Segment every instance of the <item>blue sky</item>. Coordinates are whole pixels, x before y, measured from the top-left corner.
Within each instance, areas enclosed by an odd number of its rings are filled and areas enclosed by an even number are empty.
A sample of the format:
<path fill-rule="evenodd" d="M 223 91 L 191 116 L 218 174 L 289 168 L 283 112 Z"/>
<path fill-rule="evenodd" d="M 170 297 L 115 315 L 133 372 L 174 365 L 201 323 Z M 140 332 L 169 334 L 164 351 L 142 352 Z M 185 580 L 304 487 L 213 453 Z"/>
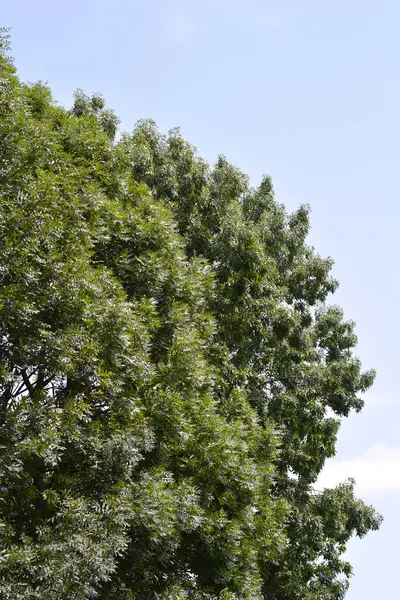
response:
<path fill-rule="evenodd" d="M 0 0 L 2 26 L 12 26 L 13 52 L 20 75 L 25 81 L 47 80 L 60 104 L 70 105 L 74 88 L 82 88 L 89 93 L 100 91 L 121 118 L 123 128 L 131 129 L 138 118 L 153 117 L 163 131 L 179 124 L 186 138 L 197 146 L 200 153 L 212 162 L 220 152 L 250 175 L 255 184 L 265 172 L 273 177 L 277 198 L 291 209 L 306 201 L 312 208 L 312 229 L 310 240 L 321 254 L 335 257 L 335 274 L 342 283 L 335 299 L 356 322 L 359 339 L 358 353 L 366 367 L 375 367 L 379 375 L 362 414 L 351 418 L 342 426 L 336 459 L 328 465 L 323 477 L 328 484 L 355 475 L 360 494 L 384 513 L 385 521 L 380 531 L 350 545 L 349 556 L 356 569 L 347 600 L 374 600 L 378 597 L 394 598 L 397 587 L 397 545 L 400 534 L 399 502 L 400 498 L 400 408 L 396 385 L 400 355 L 400 287 L 398 269 L 400 242 L 398 231 L 400 213 L 398 173 L 400 154 L 400 100 L 399 51 L 400 3 L 395 0 L 118 0 L 71 0 L 62 3 L 51 0 Z"/>

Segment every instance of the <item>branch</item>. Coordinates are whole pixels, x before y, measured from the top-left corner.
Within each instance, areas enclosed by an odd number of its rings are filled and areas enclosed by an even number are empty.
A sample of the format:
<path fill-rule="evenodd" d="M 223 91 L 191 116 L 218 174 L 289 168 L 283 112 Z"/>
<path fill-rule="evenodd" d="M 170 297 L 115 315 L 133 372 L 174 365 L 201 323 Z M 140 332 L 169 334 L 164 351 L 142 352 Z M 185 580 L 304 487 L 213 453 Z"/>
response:
<path fill-rule="evenodd" d="M 3 410 L 5 411 L 12 396 L 12 386 L 10 385 L 5 388 L 5 389 L 1 395 L 0 400 L 1 405 Z"/>
<path fill-rule="evenodd" d="M 43 387 L 44 390 L 48 384 L 55 378 L 55 375 L 53 375 L 49 376 L 46 380 L 45 378 L 42 385 Z"/>
<path fill-rule="evenodd" d="M 33 398 L 35 390 L 27 374 L 25 369 L 23 369 L 22 368 L 21 373 L 23 380 L 31 398 Z"/>

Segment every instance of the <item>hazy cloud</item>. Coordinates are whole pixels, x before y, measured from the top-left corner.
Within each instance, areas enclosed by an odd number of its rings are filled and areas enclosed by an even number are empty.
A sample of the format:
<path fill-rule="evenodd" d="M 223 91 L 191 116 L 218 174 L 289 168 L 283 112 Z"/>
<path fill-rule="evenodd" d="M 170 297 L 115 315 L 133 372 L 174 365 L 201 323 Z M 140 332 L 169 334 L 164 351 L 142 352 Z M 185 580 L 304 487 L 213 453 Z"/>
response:
<path fill-rule="evenodd" d="M 400 446 L 390 446 L 383 444 L 375 444 L 368 449 L 362 456 L 351 459 L 343 460 L 339 460 L 333 459 L 328 461 L 318 480 L 316 487 L 319 489 L 326 487 L 331 487 L 341 482 L 350 477 L 355 479 L 356 483 L 356 490 L 358 494 L 369 493 L 382 493 L 400 491 Z"/>

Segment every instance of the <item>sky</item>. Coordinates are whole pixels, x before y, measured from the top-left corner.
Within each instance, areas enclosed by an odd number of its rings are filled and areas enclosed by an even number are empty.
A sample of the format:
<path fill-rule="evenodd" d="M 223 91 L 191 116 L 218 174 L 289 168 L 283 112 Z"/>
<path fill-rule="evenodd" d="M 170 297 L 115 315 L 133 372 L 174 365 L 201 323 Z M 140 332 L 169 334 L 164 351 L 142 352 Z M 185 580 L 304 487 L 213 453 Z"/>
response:
<path fill-rule="evenodd" d="M 249 175 L 255 185 L 265 173 L 272 175 L 277 199 L 292 210 L 304 202 L 312 206 L 312 229 L 309 240 L 321 255 L 335 258 L 334 274 L 342 283 L 332 302 L 342 305 L 347 317 L 356 320 L 359 343 L 357 352 L 366 368 L 374 367 L 379 374 L 362 413 L 351 417 L 341 427 L 336 458 L 329 462 L 320 480 L 326 486 L 354 476 L 359 494 L 385 515 L 380 531 L 350 543 L 349 558 L 355 570 L 347 600 L 372 600 L 396 597 L 398 540 L 400 536 L 400 404 L 397 391 L 397 376 L 400 363 L 399 193 L 400 129 L 400 3 L 396 0 L 70 0 L 63 2 L 48 0 L 0 0 L 1 26 L 12 26 L 12 50 L 21 79 L 28 81 L 47 81 L 60 104 L 71 106 L 73 90 L 81 88 L 88 93 L 101 92 L 121 119 L 123 129 L 130 130 L 139 118 L 155 118 L 162 132 L 179 125 L 184 136 L 212 163 L 220 152 Z"/>

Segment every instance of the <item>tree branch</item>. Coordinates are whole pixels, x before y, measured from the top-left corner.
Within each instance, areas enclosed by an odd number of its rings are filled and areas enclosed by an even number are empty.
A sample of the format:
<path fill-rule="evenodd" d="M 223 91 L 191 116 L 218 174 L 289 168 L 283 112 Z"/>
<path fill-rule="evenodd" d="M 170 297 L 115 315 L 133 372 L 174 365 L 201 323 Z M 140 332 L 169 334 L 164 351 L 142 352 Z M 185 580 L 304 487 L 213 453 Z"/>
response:
<path fill-rule="evenodd" d="M 23 380 L 31 398 L 33 398 L 35 391 L 35 390 L 26 372 L 26 369 L 22 369 L 21 372 L 21 373 Z"/>

